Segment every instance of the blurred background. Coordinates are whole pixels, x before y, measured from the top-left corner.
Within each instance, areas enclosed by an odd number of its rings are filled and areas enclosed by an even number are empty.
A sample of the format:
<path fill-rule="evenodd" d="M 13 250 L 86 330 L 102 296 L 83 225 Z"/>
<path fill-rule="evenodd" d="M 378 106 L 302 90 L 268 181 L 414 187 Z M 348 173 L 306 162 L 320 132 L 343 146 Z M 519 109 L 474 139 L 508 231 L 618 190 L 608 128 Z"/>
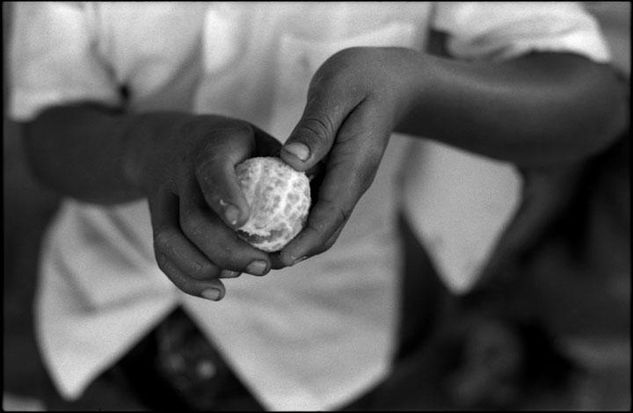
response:
<path fill-rule="evenodd" d="M 37 400 L 37 396 L 50 385 L 46 376 L 34 341 L 32 307 L 41 237 L 60 201 L 59 197 L 39 185 L 29 173 L 23 152 L 19 126 L 7 119 L 3 112 L 3 186 L 4 260 L 3 319 L 4 323 L 3 340 L 3 410 L 42 410 L 43 406 Z M 630 331 L 626 331 L 620 338 L 598 346 L 579 346 L 574 350 L 590 373 L 590 379 L 577 386 L 577 398 L 587 410 L 631 410 L 631 366 Z M 611 47 L 615 64 L 624 75 L 630 78 L 630 42 L 631 2 L 585 2 L 586 7 L 597 17 Z M 3 44 L 5 50 L 9 40 L 11 24 L 11 2 L 2 2 Z M 7 81 L 7 53 L 3 53 L 3 95 L 5 112 L 7 98 L 11 85 Z M 622 287 L 630 289 L 630 281 Z"/>

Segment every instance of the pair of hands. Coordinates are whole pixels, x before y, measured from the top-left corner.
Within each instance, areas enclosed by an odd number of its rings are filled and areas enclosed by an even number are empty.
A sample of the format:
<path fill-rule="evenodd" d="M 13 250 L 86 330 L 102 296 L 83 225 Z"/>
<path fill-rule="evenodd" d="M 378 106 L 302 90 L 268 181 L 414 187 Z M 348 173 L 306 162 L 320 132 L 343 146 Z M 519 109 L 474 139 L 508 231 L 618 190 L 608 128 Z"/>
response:
<path fill-rule="evenodd" d="M 272 269 L 283 268 L 325 251 L 333 245 L 351 214 L 356 203 L 370 185 L 377 171 L 390 135 L 399 119 L 407 112 L 413 89 L 406 64 L 401 64 L 414 51 L 398 48 L 354 48 L 344 50 L 332 56 L 317 71 L 310 84 L 306 107 L 302 117 L 284 146 L 265 132 L 244 121 L 212 115 L 191 116 L 184 119 L 158 139 L 139 161 L 138 183 L 149 202 L 154 238 L 155 253 L 158 265 L 177 287 L 189 294 L 219 301 L 224 296 L 225 288 L 221 279 L 239 276 L 243 272 L 262 277 Z M 249 215 L 249 208 L 238 185 L 234 170 L 236 164 L 253 156 L 278 156 L 298 171 L 312 171 L 318 166 L 320 176 L 318 188 L 313 188 L 313 203 L 305 229 L 280 252 L 269 254 L 254 248 L 239 238 L 234 229 L 245 223 Z"/>

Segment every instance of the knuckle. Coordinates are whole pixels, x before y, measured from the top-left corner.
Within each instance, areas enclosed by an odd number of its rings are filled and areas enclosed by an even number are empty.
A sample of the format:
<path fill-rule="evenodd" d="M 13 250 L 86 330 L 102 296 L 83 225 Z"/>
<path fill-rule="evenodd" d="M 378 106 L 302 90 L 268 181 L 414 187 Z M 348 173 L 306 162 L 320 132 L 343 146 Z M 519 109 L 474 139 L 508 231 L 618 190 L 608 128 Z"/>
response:
<path fill-rule="evenodd" d="M 311 142 L 319 144 L 325 144 L 334 133 L 334 124 L 328 116 L 323 116 L 319 117 L 309 117 L 303 119 L 300 132 Z"/>
<path fill-rule="evenodd" d="M 213 187 L 214 185 L 214 178 L 217 174 L 215 172 L 218 164 L 221 160 L 223 155 L 221 151 L 205 148 L 198 151 L 194 156 L 194 170 L 196 177 L 207 185 Z"/>
<path fill-rule="evenodd" d="M 326 199 L 322 200 L 325 213 L 330 217 L 329 222 L 332 223 L 328 226 L 331 228 L 336 228 L 346 223 L 351 215 L 351 208 L 348 208 L 335 201 Z"/>
<path fill-rule="evenodd" d="M 224 269 L 235 270 L 242 270 L 247 264 L 244 259 L 241 258 L 236 248 L 231 247 L 228 243 L 217 243 L 214 249 L 212 258 L 214 262 Z"/>
<path fill-rule="evenodd" d="M 185 293 L 192 294 L 193 290 L 191 284 L 187 282 L 185 278 L 179 274 L 171 261 L 163 254 L 157 254 L 156 257 L 159 269 L 165 274 L 174 285 Z"/>
<path fill-rule="evenodd" d="M 358 66 L 358 59 L 362 57 L 364 52 L 362 47 L 350 47 L 341 50 L 333 54 L 320 66 L 315 75 L 311 84 L 316 88 L 325 84 L 337 85 L 342 87 L 349 86 L 350 82 L 357 82 L 361 79 L 351 74 L 358 72 L 355 70 L 347 70 Z M 350 73 L 350 75 L 345 74 Z"/>
<path fill-rule="evenodd" d="M 204 227 L 203 224 L 203 219 L 196 212 L 189 211 L 189 212 L 181 214 L 180 219 L 180 224 L 183 231 L 189 236 L 197 238 L 201 234 Z"/>
<path fill-rule="evenodd" d="M 167 256 L 163 253 L 157 251 L 155 255 L 156 256 L 156 260 L 159 267 L 163 272 L 167 273 L 169 269 L 168 260 Z"/>
<path fill-rule="evenodd" d="M 376 175 L 377 171 L 377 165 L 367 165 L 367 164 L 362 167 L 357 169 L 357 173 L 355 175 L 355 179 L 356 183 L 355 185 L 358 197 L 362 196 L 370 187 Z"/>
<path fill-rule="evenodd" d="M 326 60 L 322 66 L 325 72 L 329 73 L 329 70 L 331 70 L 335 73 L 340 72 L 341 66 L 345 67 L 349 65 L 354 65 L 357 58 L 361 53 L 363 49 L 362 47 L 349 47 L 344 49 L 340 50 L 333 54 Z"/>
<path fill-rule="evenodd" d="M 310 97 L 316 94 L 325 87 L 327 88 L 331 82 L 336 80 L 336 73 L 339 72 L 336 67 L 335 60 L 336 62 L 336 54 L 326 60 L 317 70 L 313 76 L 309 84 L 308 88 Z"/>
<path fill-rule="evenodd" d="M 331 245 L 328 245 L 328 243 L 322 243 L 324 244 L 320 244 L 315 248 L 314 248 L 311 255 L 318 255 L 323 253 L 327 251 L 331 248 Z"/>
<path fill-rule="evenodd" d="M 174 277 L 171 278 L 171 280 L 178 289 L 185 293 L 193 296 L 197 296 L 197 289 L 189 282 L 185 281 L 185 280 Z"/>
<path fill-rule="evenodd" d="M 365 47 L 359 46 L 353 46 L 341 50 L 334 55 L 335 56 L 340 59 L 347 58 L 355 57 L 362 54 L 366 49 Z"/>
<path fill-rule="evenodd" d="M 193 264 L 192 274 L 191 274 L 193 278 L 200 279 L 204 279 L 204 278 L 217 276 L 219 269 L 214 265 L 209 262 L 203 262 L 201 263 L 197 263 Z"/>
<path fill-rule="evenodd" d="M 255 131 L 254 130 L 253 125 L 246 121 L 240 120 L 235 120 L 231 125 L 231 126 L 226 129 L 231 135 L 237 135 L 250 136 L 254 135 Z"/>
<path fill-rule="evenodd" d="M 157 252 L 162 253 L 168 251 L 171 247 L 173 243 L 175 235 L 174 229 L 164 228 L 158 228 L 154 233 L 154 248 Z M 160 256 L 165 256 L 162 254 L 157 254 Z"/>

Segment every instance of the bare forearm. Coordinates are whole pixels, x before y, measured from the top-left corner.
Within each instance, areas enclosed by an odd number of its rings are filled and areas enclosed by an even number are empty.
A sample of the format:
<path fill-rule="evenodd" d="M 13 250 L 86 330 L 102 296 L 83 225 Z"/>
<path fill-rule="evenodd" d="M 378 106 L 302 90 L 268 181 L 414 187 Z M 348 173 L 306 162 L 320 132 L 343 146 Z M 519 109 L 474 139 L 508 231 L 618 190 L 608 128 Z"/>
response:
<path fill-rule="evenodd" d="M 138 149 L 151 143 L 151 139 L 170 127 L 176 120 L 187 115 L 175 113 L 164 113 L 148 115 L 131 115 L 90 103 L 53 107 L 41 113 L 37 118 L 25 125 L 26 151 L 32 171 L 42 183 L 63 195 L 86 202 L 101 204 L 116 204 L 135 200 L 143 197 L 137 183 L 131 178 L 132 174 L 130 168 L 134 166 L 134 157 L 143 155 Z M 149 117 L 153 118 L 151 122 L 145 121 Z"/>
<path fill-rule="evenodd" d="M 501 63 L 485 62 L 466 62 L 426 56 L 424 60 L 428 73 L 420 72 L 415 97 L 408 113 L 397 127 L 397 131 L 426 137 L 487 156 L 516 163 L 520 166 L 539 165 L 576 160 L 595 152 L 606 146 L 624 126 L 626 121 L 626 103 L 625 90 L 608 66 L 597 64 L 576 55 L 543 53 L 531 55 Z M 411 54 L 412 61 L 419 58 Z"/>

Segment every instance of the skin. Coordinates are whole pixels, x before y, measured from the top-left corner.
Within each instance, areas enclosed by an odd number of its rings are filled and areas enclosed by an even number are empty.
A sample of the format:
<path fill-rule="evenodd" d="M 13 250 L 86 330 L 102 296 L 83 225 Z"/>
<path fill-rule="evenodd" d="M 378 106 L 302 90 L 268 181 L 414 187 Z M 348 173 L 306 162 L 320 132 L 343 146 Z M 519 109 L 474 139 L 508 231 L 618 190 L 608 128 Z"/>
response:
<path fill-rule="evenodd" d="M 311 81 L 304 114 L 283 148 L 277 140 L 245 121 L 217 116 L 170 112 L 134 114 L 86 102 L 50 108 L 25 126 L 27 150 L 32 168 L 41 181 L 65 195 L 86 202 L 109 205 L 147 198 L 152 221 L 156 259 L 161 270 L 185 293 L 218 300 L 226 293 L 221 279 L 236 276 L 243 272 L 261 276 L 274 268 L 283 268 L 328 250 L 333 245 L 361 196 L 371 185 L 392 132 L 396 131 L 428 138 L 528 168 L 544 168 L 582 159 L 605 148 L 626 124 L 626 91 L 609 67 L 572 54 L 534 54 L 502 63 L 457 61 L 402 48 L 350 48 L 333 55 L 320 68 Z M 234 165 L 249 157 L 278 154 L 297 171 L 320 171 L 317 201 L 312 207 L 306 228 L 279 253 L 266 254 L 240 240 L 232 229 L 245 223 L 250 211 L 235 181 Z M 295 156 L 303 144 L 305 160 Z"/>
<path fill-rule="evenodd" d="M 358 200 L 369 186 L 377 170 L 391 133 L 395 131 L 429 138 L 489 157 L 514 163 L 519 168 L 546 168 L 580 160 L 605 148 L 625 126 L 627 109 L 625 89 L 608 66 L 597 64 L 577 55 L 557 53 L 538 53 L 501 63 L 456 61 L 401 48 L 354 48 L 341 51 L 326 61 L 312 79 L 304 114 L 281 151 L 281 158 L 298 170 L 307 170 L 325 158 L 325 177 L 318 194 L 318 203 L 312 207 L 307 226 L 281 253 L 281 263 L 291 265 L 300 257 L 311 256 L 324 252 L 333 244 Z M 289 150 L 296 142 L 308 147 L 309 157 L 302 161 Z M 356 171 L 351 177 L 348 170 Z"/>

